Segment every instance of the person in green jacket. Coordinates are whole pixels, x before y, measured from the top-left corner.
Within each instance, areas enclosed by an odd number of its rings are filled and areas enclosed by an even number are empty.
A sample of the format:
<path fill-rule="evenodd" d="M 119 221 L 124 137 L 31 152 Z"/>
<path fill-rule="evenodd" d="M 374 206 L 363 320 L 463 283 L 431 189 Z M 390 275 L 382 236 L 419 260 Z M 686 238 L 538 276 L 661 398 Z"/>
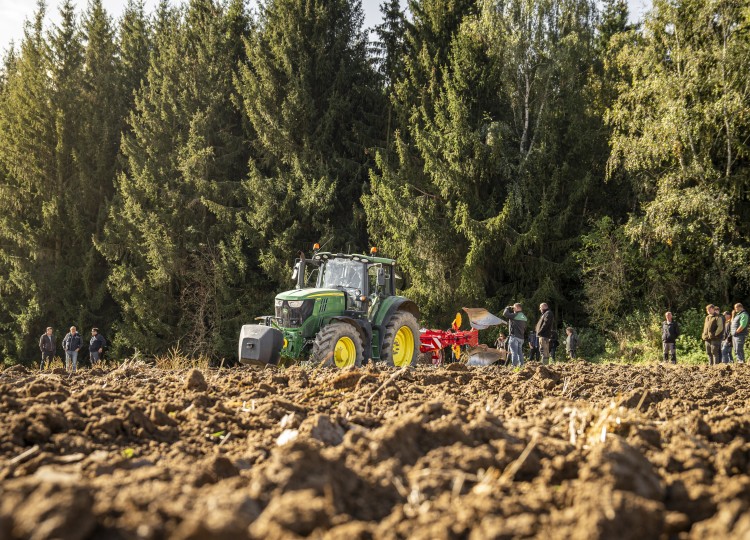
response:
<path fill-rule="evenodd" d="M 744 352 L 744 347 L 748 331 L 748 326 L 749 318 L 747 312 L 741 303 L 737 303 L 734 307 L 734 316 L 731 325 L 731 333 L 735 355 L 738 363 L 744 363 L 745 359 Z"/>

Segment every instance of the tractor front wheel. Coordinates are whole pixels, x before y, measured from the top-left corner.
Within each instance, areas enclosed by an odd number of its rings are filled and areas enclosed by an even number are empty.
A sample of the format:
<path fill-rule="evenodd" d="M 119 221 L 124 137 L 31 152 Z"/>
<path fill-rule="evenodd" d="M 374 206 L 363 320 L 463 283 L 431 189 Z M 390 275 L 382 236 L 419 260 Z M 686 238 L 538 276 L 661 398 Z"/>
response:
<path fill-rule="evenodd" d="M 391 365 L 398 367 L 412 366 L 417 364 L 419 349 L 419 327 L 417 319 L 413 314 L 403 311 L 396 312 L 386 326 L 383 342 L 383 349 L 381 352 L 381 359 Z"/>
<path fill-rule="evenodd" d="M 344 368 L 353 366 L 360 367 L 363 359 L 363 344 L 358 330 L 348 323 L 340 322 L 333 322 L 320 330 L 315 339 L 312 350 L 311 359 L 314 363 L 330 367 Z"/>

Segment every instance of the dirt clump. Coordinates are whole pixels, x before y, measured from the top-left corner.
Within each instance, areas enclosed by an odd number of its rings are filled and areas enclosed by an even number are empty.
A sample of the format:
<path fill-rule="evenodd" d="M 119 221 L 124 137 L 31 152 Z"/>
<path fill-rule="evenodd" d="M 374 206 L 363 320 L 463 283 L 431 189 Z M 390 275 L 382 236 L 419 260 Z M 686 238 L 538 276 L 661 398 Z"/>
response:
<path fill-rule="evenodd" d="M 475 368 L 456 364 L 400 370 L 370 363 L 360 369 L 340 370 L 301 366 L 273 369 L 249 368 L 167 371 L 134 363 L 115 370 L 81 370 L 73 376 L 13 367 L 0 373 L 0 514 L 0 539 L 45 538 L 241 539 L 309 537 L 339 539 L 412 538 L 740 538 L 750 536 L 750 375 L 746 366 L 596 365 L 581 362 L 546 366 L 531 363 L 518 371 L 499 367 Z"/>

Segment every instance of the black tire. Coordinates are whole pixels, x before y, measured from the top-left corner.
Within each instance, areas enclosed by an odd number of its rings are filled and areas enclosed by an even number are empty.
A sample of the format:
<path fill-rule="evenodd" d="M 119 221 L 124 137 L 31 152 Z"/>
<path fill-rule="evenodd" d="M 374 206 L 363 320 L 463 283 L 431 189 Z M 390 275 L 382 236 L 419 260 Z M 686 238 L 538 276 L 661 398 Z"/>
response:
<path fill-rule="evenodd" d="M 420 334 L 418 321 L 414 315 L 405 311 L 399 311 L 394 314 L 386 326 L 384 334 L 383 345 L 381 353 L 381 360 L 392 366 L 400 367 L 409 366 L 416 366 L 419 356 Z M 401 329 L 411 332 L 413 347 L 412 355 L 410 360 L 407 358 L 400 362 L 394 362 L 394 355 L 400 354 L 393 348 L 396 343 L 396 337 Z"/>
<path fill-rule="evenodd" d="M 361 367 L 364 355 L 364 349 L 361 337 L 358 330 L 350 324 L 342 322 L 333 322 L 321 329 L 315 339 L 310 359 L 316 364 L 331 367 L 339 367 L 343 368 L 352 366 Z M 347 358 L 352 353 L 351 346 L 353 346 L 355 356 L 353 364 L 341 365 L 337 361 L 338 355 L 344 351 L 348 351 Z M 336 348 L 337 344 L 340 346 L 338 353 Z"/>

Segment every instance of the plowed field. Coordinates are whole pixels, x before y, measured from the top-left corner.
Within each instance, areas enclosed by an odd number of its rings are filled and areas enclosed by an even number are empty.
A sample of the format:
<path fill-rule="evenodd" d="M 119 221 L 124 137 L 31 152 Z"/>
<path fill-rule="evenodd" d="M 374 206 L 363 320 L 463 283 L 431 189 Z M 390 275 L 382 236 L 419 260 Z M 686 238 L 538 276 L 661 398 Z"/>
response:
<path fill-rule="evenodd" d="M 595 365 L 576 363 L 551 366 L 530 365 L 517 372 L 502 368 L 426 367 L 403 371 L 373 368 L 342 372 L 295 367 L 284 370 L 245 367 L 206 371 L 161 371 L 145 365 L 131 365 L 107 372 L 86 369 L 72 376 L 62 371 L 41 374 L 16 367 L 0 373 L 0 538 L 178 538 L 376 538 L 750 538 L 750 370 L 747 366 Z"/>

